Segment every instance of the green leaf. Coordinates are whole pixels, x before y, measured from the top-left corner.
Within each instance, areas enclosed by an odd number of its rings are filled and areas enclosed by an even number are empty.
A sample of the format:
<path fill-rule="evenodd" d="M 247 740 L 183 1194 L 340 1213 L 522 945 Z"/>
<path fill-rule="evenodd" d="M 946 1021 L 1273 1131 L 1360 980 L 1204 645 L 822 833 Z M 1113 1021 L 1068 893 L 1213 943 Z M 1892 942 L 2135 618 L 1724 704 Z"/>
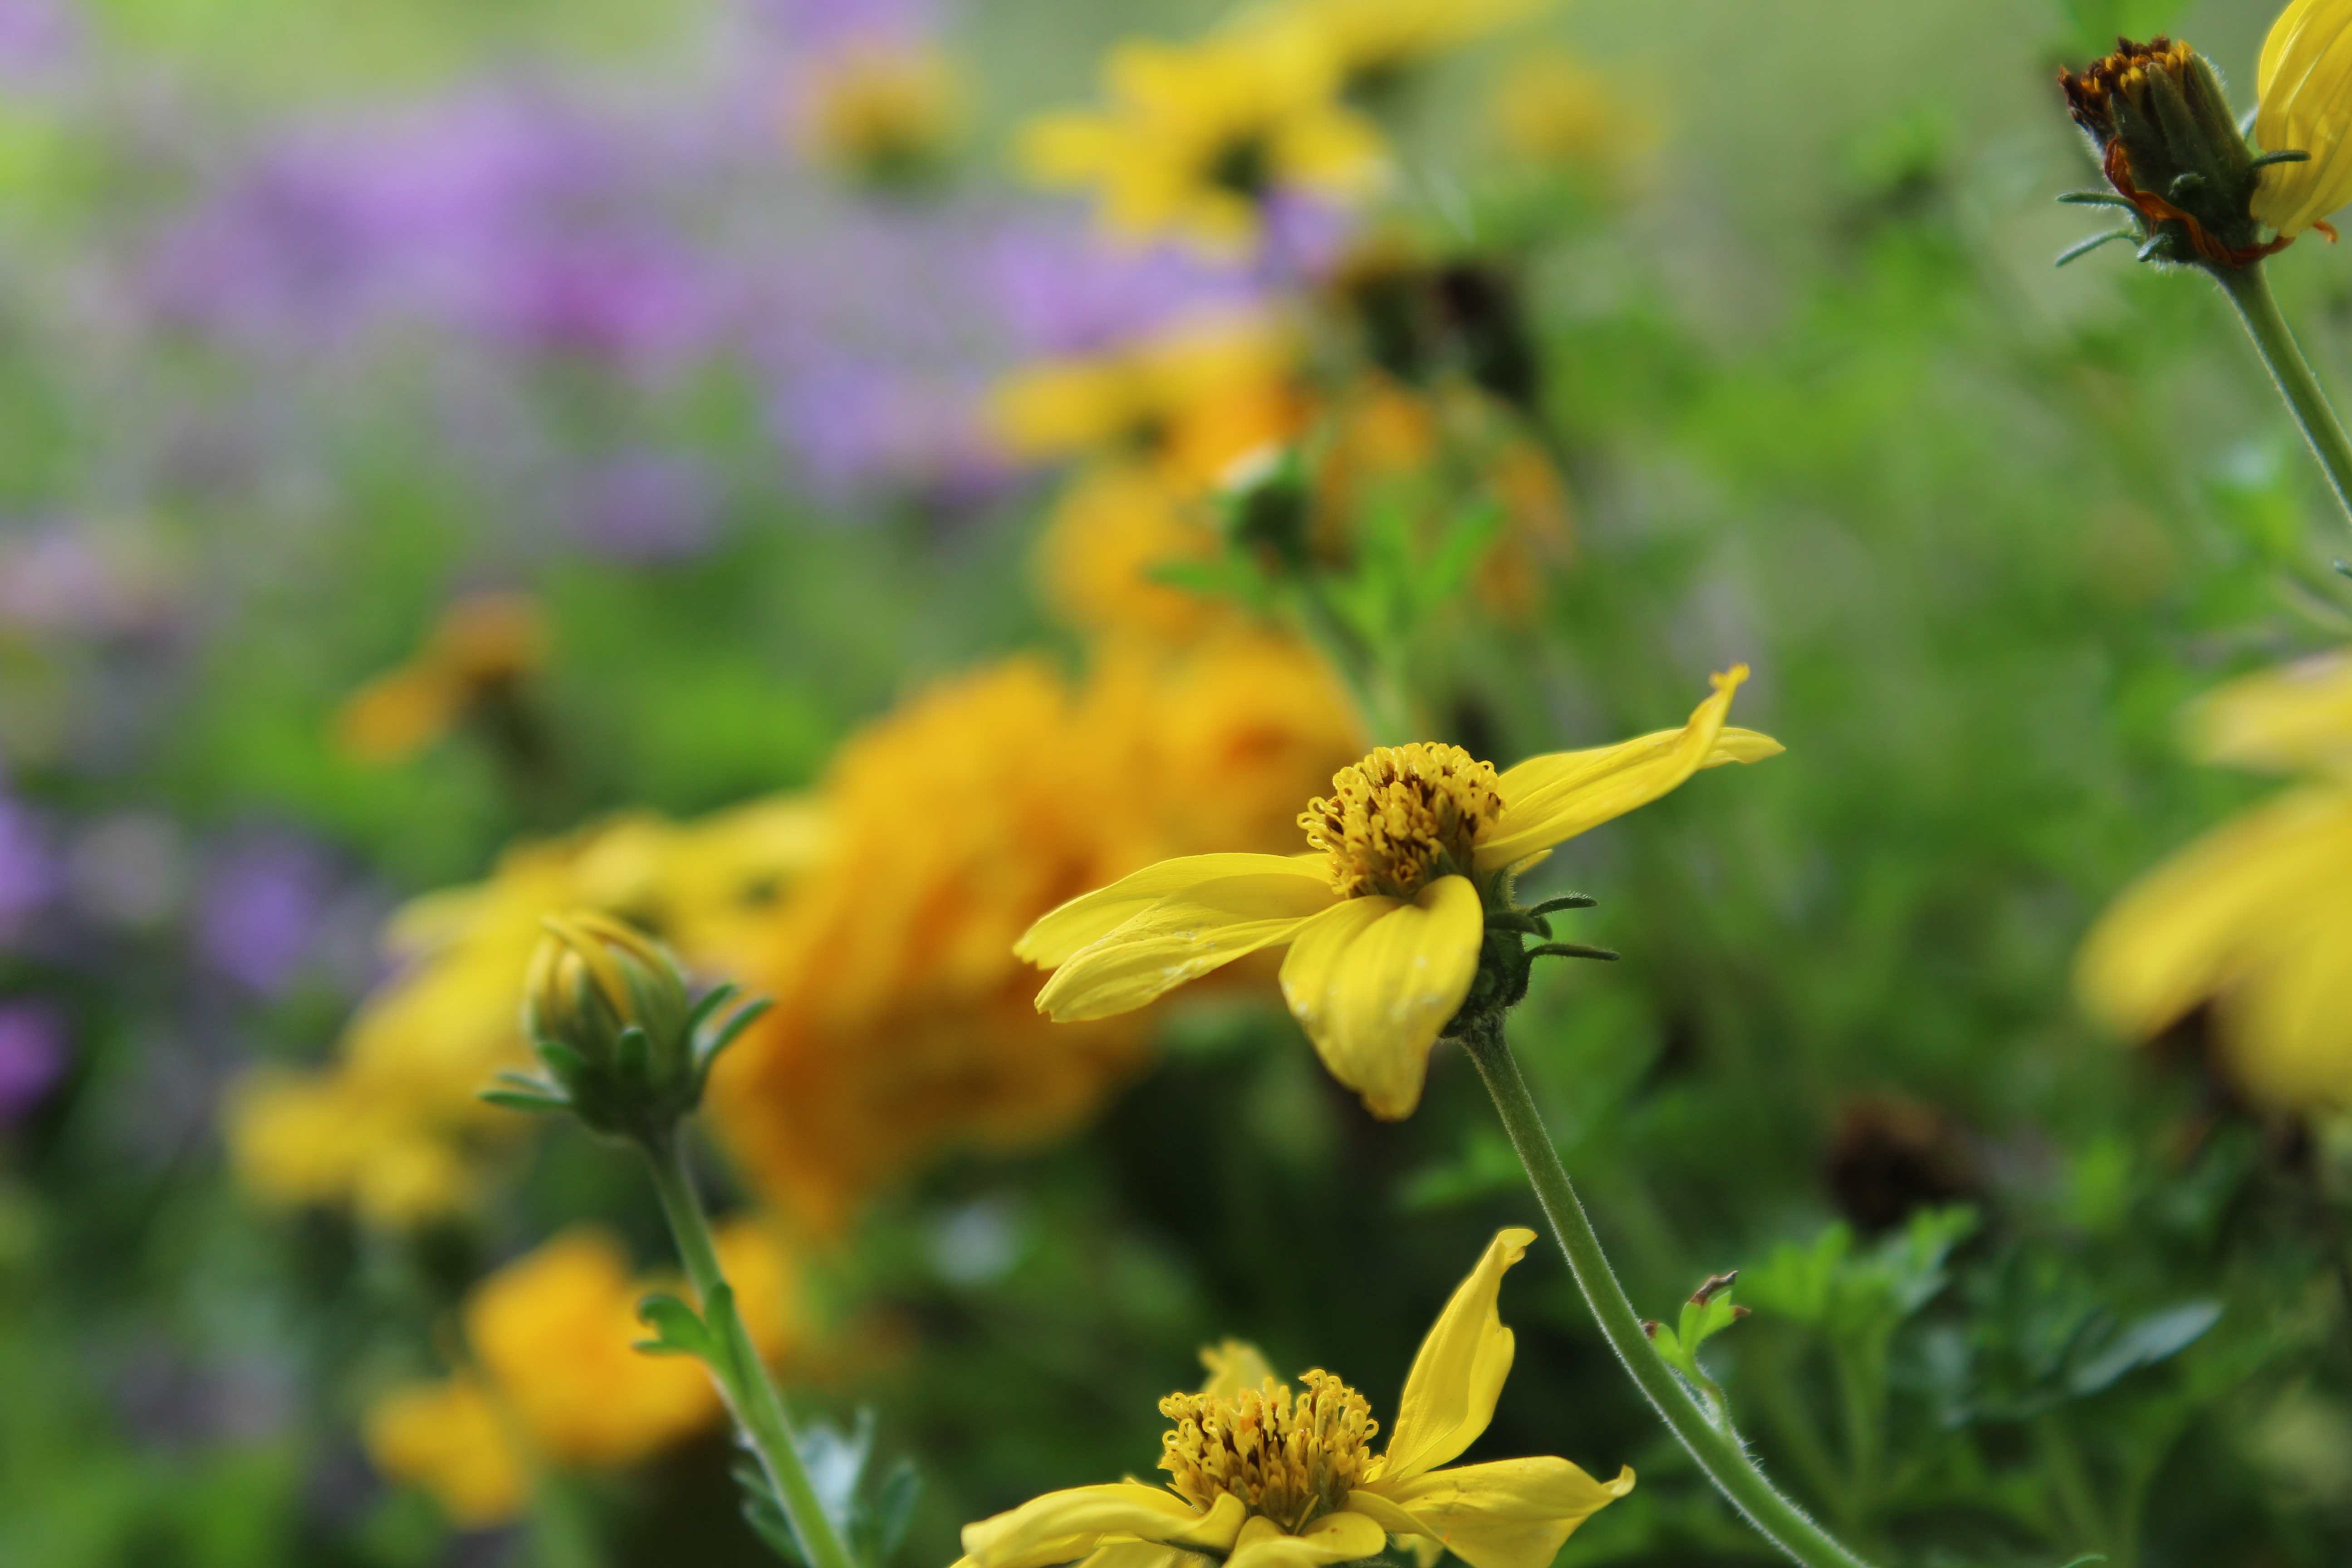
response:
<path fill-rule="evenodd" d="M 680 1300 L 666 1293 L 654 1293 L 641 1300 L 636 1310 L 639 1320 L 655 1331 L 655 1339 L 638 1342 L 635 1348 L 647 1354 L 688 1354 L 713 1363 L 720 1353 L 720 1346 L 710 1327 Z"/>
<path fill-rule="evenodd" d="M 572 1111 L 573 1108 L 568 1099 L 551 1094 L 535 1094 L 503 1089 L 488 1089 L 478 1092 L 477 1098 L 486 1103 L 510 1110 L 534 1114 L 553 1114 Z"/>
<path fill-rule="evenodd" d="M 2086 1395 L 2107 1388 L 2132 1371 L 2155 1364 L 2177 1355 L 2210 1331 L 2221 1318 L 2222 1310 L 2218 1302 L 2199 1300 L 2144 1317 L 2124 1329 L 2107 1347 L 2071 1369 L 2065 1381 L 2069 1391 L 2077 1395 Z"/>

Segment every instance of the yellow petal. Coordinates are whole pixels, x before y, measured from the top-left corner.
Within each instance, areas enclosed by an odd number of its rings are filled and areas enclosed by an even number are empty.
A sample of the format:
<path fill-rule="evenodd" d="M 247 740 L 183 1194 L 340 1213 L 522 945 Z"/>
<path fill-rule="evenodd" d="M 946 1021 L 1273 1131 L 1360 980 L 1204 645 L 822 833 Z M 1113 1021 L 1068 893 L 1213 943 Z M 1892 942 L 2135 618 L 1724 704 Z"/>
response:
<path fill-rule="evenodd" d="M 1246 1510 L 1237 1499 L 1223 1495 L 1205 1515 L 1164 1489 L 1129 1481 L 1050 1492 L 1007 1512 L 965 1526 L 961 1546 L 975 1568 L 1020 1568 L 1055 1562 L 1073 1562 L 1091 1552 L 1107 1539 L 1145 1541 L 1221 1552 L 1231 1549 Z"/>
<path fill-rule="evenodd" d="M 1404 1480 L 1382 1480 L 1350 1496 L 1348 1507 L 1370 1511 L 1367 1505 L 1385 1500 L 1472 1568 L 1546 1568 L 1567 1538 L 1585 1519 L 1633 1489 L 1634 1476 L 1629 1468 L 1605 1484 L 1563 1458 L 1536 1457 L 1439 1470 Z"/>
<path fill-rule="evenodd" d="M 2295 906 L 2277 910 L 2262 933 L 2255 965 L 2224 1000 L 2221 1011 L 2223 1038 L 2232 1068 L 2251 1096 L 2267 1104 L 2295 1110 L 2352 1107 L 2352 843 L 2349 837 L 2327 873 L 2319 874 Z"/>
<path fill-rule="evenodd" d="M 1421 1097 L 1430 1050 L 1465 997 L 1476 972 L 1484 935 L 1484 913 L 1475 888 L 1465 877 L 1453 876 L 1432 883 L 1410 904 L 1377 896 L 1350 900 L 1329 910 L 1299 932 L 1281 974 L 1286 998 L 1330 1073 L 1360 1094 L 1373 1115 L 1394 1121 L 1412 1114 Z"/>
<path fill-rule="evenodd" d="M 1062 186 L 1088 181 L 1116 164 L 1122 142 L 1116 125 L 1100 115 L 1074 111 L 1043 114 L 1022 126 L 1015 155 L 1024 175 L 1034 184 Z"/>
<path fill-rule="evenodd" d="M 1286 874 L 1310 879 L 1328 891 L 1321 855 L 1284 856 L 1236 853 L 1222 853 L 1181 858 L 1155 863 L 1105 888 L 1072 900 L 1037 920 L 1015 945 L 1016 956 L 1041 968 L 1053 969 L 1166 898 L 1187 892 L 1201 884 L 1226 878 Z"/>
<path fill-rule="evenodd" d="M 1515 1226 L 1498 1232 L 1470 1275 L 1460 1285 L 1421 1346 L 1409 1374 L 1380 1473 L 1381 1495 L 1396 1498 L 1395 1484 L 1429 1471 L 1458 1456 L 1486 1429 L 1511 1365 L 1515 1343 L 1513 1332 L 1500 1323 L 1496 1302 L 1502 1275 L 1521 1258 L 1536 1233 Z"/>
<path fill-rule="evenodd" d="M 2264 152 L 2304 151 L 2313 154 L 2308 162 L 2264 167 L 2252 205 L 2253 216 L 2289 237 L 2302 232 L 2352 197 L 2352 139 L 2342 104 L 2352 81 L 2352 15 L 2339 0 L 2296 0 L 2278 17 L 2266 39 L 2259 65 L 2255 137 Z"/>
<path fill-rule="evenodd" d="M 1243 1529 L 1225 1568 L 1321 1568 L 1325 1565 L 1353 1562 L 1377 1555 L 1385 1544 L 1386 1531 L 1363 1513 L 1343 1510 L 1318 1519 L 1297 1535 L 1284 1534 L 1275 1521 L 1262 1516 L 1253 1517 Z"/>
<path fill-rule="evenodd" d="M 2145 1037 L 2158 1032 L 2197 1005 L 2221 994 L 2258 966 L 2284 920 L 2320 897 L 2352 864 L 2352 794 L 2327 787 L 2293 792 L 2226 825 L 2157 868 L 2118 899 L 2094 927 L 2076 963 L 2076 985 L 2086 1005 L 2105 1026 L 2128 1037 Z"/>
<path fill-rule="evenodd" d="M 2306 660 L 2233 682 L 2210 695 L 2193 712 L 2190 725 L 2193 748 L 2205 760 L 2253 767 L 2289 770 L 2339 768 L 2352 760 L 2352 655 L 2337 654 Z"/>
<path fill-rule="evenodd" d="M 1227 1339 L 1217 1345 L 1202 1350 L 1201 1361 L 1211 1375 L 1198 1392 L 1213 1396 L 1230 1396 L 1244 1391 L 1259 1389 L 1274 1373 L 1263 1352 L 1255 1346 L 1237 1339 Z"/>
<path fill-rule="evenodd" d="M 1138 1541 L 1107 1542 L 1083 1560 L 1080 1568 L 1210 1568 L 1214 1560 L 1207 1556 L 1159 1543 Z"/>
<path fill-rule="evenodd" d="M 1286 872 L 1216 878 L 1160 900 L 1063 962 L 1037 997 L 1037 1007 L 1060 1023 L 1109 1017 L 1144 1006 L 1168 991 L 1266 946 L 1288 941 L 1315 916 L 1329 907 L 1334 896 L 1327 882 Z"/>
<path fill-rule="evenodd" d="M 1749 672 L 1744 664 L 1714 678 L 1716 689 L 1680 730 L 1657 732 L 1608 747 L 1531 760 L 1502 774 L 1497 784 L 1505 803 L 1499 821 L 1480 839 L 1476 851 L 1477 868 L 1483 872 L 1506 867 L 1671 793 L 1700 768 L 1732 762 L 1752 762 L 1779 752 L 1779 743 L 1751 731 L 1735 731 L 1725 744 L 1724 721 L 1735 691 Z"/>

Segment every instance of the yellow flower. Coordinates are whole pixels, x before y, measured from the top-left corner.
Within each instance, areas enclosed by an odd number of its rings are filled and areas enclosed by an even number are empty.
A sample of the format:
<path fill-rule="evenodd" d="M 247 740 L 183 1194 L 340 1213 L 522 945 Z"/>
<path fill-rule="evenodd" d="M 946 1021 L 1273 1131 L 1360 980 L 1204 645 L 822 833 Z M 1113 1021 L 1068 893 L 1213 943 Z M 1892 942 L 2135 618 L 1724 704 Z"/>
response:
<path fill-rule="evenodd" d="M 1039 117 L 1025 126 L 1020 153 L 1030 177 L 1047 184 L 1100 186 L 1104 221 L 1113 232 L 1134 239 L 1175 233 L 1214 253 L 1244 249 L 1256 239 L 1265 201 L 1283 190 L 1307 190 L 1341 198 L 1363 195 L 1384 174 L 1383 149 L 1376 128 L 1340 102 L 1341 64 L 1318 29 L 1278 19 L 1227 29 L 1184 46 L 1137 41 L 1118 46 L 1108 58 L 1105 74 L 1113 106 L 1106 112 L 1068 111 Z"/>
<path fill-rule="evenodd" d="M 2211 1003 L 2226 1060 L 2241 1088 L 2264 1104 L 2291 1109 L 2352 1107 L 2352 656 L 2340 656 L 2234 684 L 2213 695 L 2194 717 L 2192 738 L 2208 760 L 2309 773 L 2313 779 L 2214 831 L 2145 877 L 2104 914 L 2087 939 L 2078 963 L 2078 988 L 2095 1016 L 2126 1038 L 2151 1037 L 2201 1004 Z"/>
<path fill-rule="evenodd" d="M 1528 54 L 1513 64 L 1503 77 L 1491 101 L 1491 123 L 1498 142 L 1516 155 L 1538 162 L 1617 176 L 1650 154 L 1659 138 L 1658 125 L 1633 101 L 1620 97 L 1600 75 L 1574 56 L 1557 49 Z"/>
<path fill-rule="evenodd" d="M 1361 744 L 1343 694 L 1314 655 L 1287 640 L 1234 635 L 1192 648 L 1125 645 L 1104 653 L 1079 689 L 1036 659 L 1013 659 L 949 682 L 877 721 L 842 749 L 820 791 L 827 834 L 822 858 L 784 901 L 766 955 L 738 976 L 775 1005 L 717 1066 L 710 1101 L 730 1144 L 765 1190 L 811 1228 L 837 1232 L 872 1192 L 949 1148 L 1018 1149 L 1059 1136 L 1083 1122 L 1146 1058 L 1144 1031 L 1128 1021 L 1057 1029 L 1033 1008 L 1033 979 L 1012 945 L 1034 920 L 1066 899 L 1164 855 L 1221 843 L 1276 847 L 1297 798 Z"/>
<path fill-rule="evenodd" d="M 1394 79 L 1414 65 L 1538 13 L 1544 0 L 1292 0 L 1286 12 L 1318 31 L 1341 64 L 1346 81 L 1353 90 L 1370 90 Z"/>
<path fill-rule="evenodd" d="M 440 1502 L 452 1522 L 461 1529 L 483 1529 L 511 1521 L 522 1513 L 528 1489 L 526 1469 L 497 1405 L 477 1379 L 463 1375 L 445 1381 L 400 1388 L 382 1397 L 367 1411 L 362 1434 L 372 1461 L 385 1476 L 421 1486 Z"/>
<path fill-rule="evenodd" d="M 1013 374 L 996 389 L 990 412 L 996 435 L 1010 453 L 1025 460 L 1055 459 L 1099 451 L 1142 458 L 1180 493 L 1195 494 L 1217 481 L 1238 459 L 1267 445 L 1288 439 L 1303 426 L 1306 406 L 1298 386 L 1299 343 L 1290 325 L 1268 317 L 1219 312 L 1187 319 L 1133 345 L 1100 354 L 1045 361 Z"/>
<path fill-rule="evenodd" d="M 363 1429 L 373 1462 L 387 1475 L 421 1485 L 436 1496 L 456 1523 L 471 1528 L 503 1522 L 520 1510 L 530 1471 L 541 1465 L 611 1469 L 639 1462 L 716 1421 L 721 1406 L 708 1370 L 689 1358 L 648 1356 L 632 1347 L 645 1336 L 635 1306 L 649 1290 L 679 1289 L 667 1275 L 633 1276 L 620 1242 L 602 1230 L 582 1227 L 562 1233 L 486 1279 L 468 1296 L 462 1316 L 473 1365 L 446 1380 L 394 1389 L 371 1406 Z M 721 1226 L 716 1239 L 720 1259 L 756 1347 L 772 1363 L 794 1355 L 807 1339 L 789 1260 L 757 1220 L 739 1218 Z"/>
<path fill-rule="evenodd" d="M 2267 153 L 2297 151 L 2311 153 L 2309 161 L 2264 166 L 2253 203 L 2253 216 L 2288 239 L 2314 227 L 2335 234 L 2322 220 L 2352 198 L 2352 5 L 2344 0 L 2294 0 L 2274 22 L 2258 59 L 2255 141 Z"/>
<path fill-rule="evenodd" d="M 803 140 L 816 156 L 843 173 L 885 184 L 921 177 L 946 150 L 961 126 L 962 112 L 961 84 L 953 62 L 933 44 L 901 44 L 878 38 L 855 42 L 833 51 L 812 70 L 801 105 Z"/>
<path fill-rule="evenodd" d="M 362 761 L 383 763 L 404 761 L 447 734 L 480 704 L 510 695 L 516 685 L 545 665 L 547 648 L 546 627 L 536 605 L 526 596 L 484 594 L 451 605 L 414 659 L 361 687 L 343 706 L 336 723 L 343 750 Z"/>
<path fill-rule="evenodd" d="M 1467 995 L 1480 964 L 1486 897 L 1500 881 L 1568 839 L 1665 795 L 1703 767 L 1762 760 L 1782 750 L 1769 737 L 1724 725 L 1735 689 L 1748 674 L 1744 665 L 1714 679 L 1715 690 L 1683 727 L 1592 750 L 1538 756 L 1501 773 L 1456 747 L 1421 743 L 1377 750 L 1334 778 L 1332 792 L 1300 816 L 1311 850 L 1302 855 L 1215 853 L 1163 861 L 1064 905 L 1030 927 L 1015 951 L 1053 974 L 1035 1005 L 1059 1022 L 1103 1019 L 1139 1009 L 1175 987 L 1263 948 L 1288 946 L 1280 978 L 1284 996 L 1328 1068 L 1381 1118 L 1404 1118 L 1418 1105 L 1430 1051 Z"/>
<path fill-rule="evenodd" d="M 1633 1489 L 1630 1468 L 1605 1484 L 1563 1458 L 1539 1457 L 1446 1468 L 1486 1429 L 1513 1362 L 1514 1338 L 1496 1310 L 1501 1278 L 1535 1237 L 1531 1230 L 1500 1231 L 1442 1312 L 1416 1354 L 1385 1449 L 1371 1451 L 1379 1427 L 1366 1398 L 1328 1371 L 1306 1372 L 1298 1392 L 1273 1378 L 1256 1351 L 1231 1341 L 1202 1356 L 1213 1375 L 1198 1393 L 1170 1394 L 1160 1406 L 1171 1422 L 1159 1467 L 1171 1474 L 1164 1489 L 1132 1480 L 1053 1492 L 963 1530 L 961 1568 L 1037 1568 L 1085 1559 L 1108 1568 L 1304 1568 L 1374 1557 L 1393 1537 L 1433 1561 L 1441 1546 L 1475 1568 L 1545 1568 L 1581 1521 Z"/>
<path fill-rule="evenodd" d="M 1188 643 L 1239 617 L 1231 604 L 1154 579 L 1156 570 L 1169 564 L 1213 561 L 1223 548 L 1216 529 L 1156 468 L 1135 462 L 1106 463 L 1079 477 L 1055 505 L 1039 547 L 1045 597 L 1063 621 L 1090 636 L 1120 643 L 1139 639 L 1162 645 Z"/>
<path fill-rule="evenodd" d="M 520 1022 L 525 981 L 547 917 L 585 909 L 612 914 L 667 938 L 688 963 L 721 973 L 760 951 L 790 883 L 815 854 L 824 827 L 805 799 L 779 795 L 681 826 L 645 814 L 630 814 L 557 839 L 518 844 L 501 856 L 488 880 L 417 898 L 394 915 L 385 939 L 398 967 L 361 1005 L 343 1033 L 333 1065 L 309 1077 L 261 1073 L 229 1100 L 225 1127 L 240 1180 L 266 1203 L 354 1205 L 371 1224 L 413 1226 L 464 1207 L 472 1199 L 488 1149 L 521 1130 L 523 1120 L 483 1105 L 477 1097 L 499 1069 L 532 1066 Z"/>

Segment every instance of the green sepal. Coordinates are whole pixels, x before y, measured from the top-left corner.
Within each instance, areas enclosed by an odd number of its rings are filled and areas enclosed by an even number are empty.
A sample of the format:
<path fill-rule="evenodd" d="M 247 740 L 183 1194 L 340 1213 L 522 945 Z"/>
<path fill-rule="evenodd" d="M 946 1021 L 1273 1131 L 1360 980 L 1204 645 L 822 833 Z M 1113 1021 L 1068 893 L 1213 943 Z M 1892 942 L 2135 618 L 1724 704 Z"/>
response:
<path fill-rule="evenodd" d="M 773 1007 L 772 999 L 758 996 L 747 1002 L 697 1047 L 695 1057 L 695 1068 L 698 1100 L 718 1057 L 737 1040 L 747 1028 Z"/>

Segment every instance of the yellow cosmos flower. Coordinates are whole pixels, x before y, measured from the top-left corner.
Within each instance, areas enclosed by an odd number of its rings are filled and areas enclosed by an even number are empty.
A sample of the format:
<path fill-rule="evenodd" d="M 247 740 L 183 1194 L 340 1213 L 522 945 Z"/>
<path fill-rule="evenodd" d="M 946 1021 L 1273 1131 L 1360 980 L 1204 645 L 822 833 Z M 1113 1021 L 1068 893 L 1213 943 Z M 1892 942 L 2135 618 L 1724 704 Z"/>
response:
<path fill-rule="evenodd" d="M 545 665 L 548 636 L 537 605 L 520 595 L 482 595 L 452 604 L 415 657 L 405 664 L 370 681 L 349 699 L 337 718 L 338 735 L 344 751 L 359 760 L 383 764 L 406 760 L 447 734 L 480 703 L 497 699 Z"/>
<path fill-rule="evenodd" d="M 1070 111 L 1039 117 L 1024 127 L 1020 153 L 1029 176 L 1045 184 L 1099 187 L 1104 222 L 1115 233 L 1133 239 L 1176 234 L 1212 252 L 1231 253 L 1255 242 L 1265 200 L 1283 190 L 1305 190 L 1338 197 L 1360 196 L 1378 184 L 1385 169 L 1378 130 L 1339 101 L 1342 66 L 1318 28 L 1276 20 L 1223 31 L 1184 46 L 1139 41 L 1118 46 L 1107 60 L 1105 77 L 1113 105 L 1105 112 Z"/>
<path fill-rule="evenodd" d="M 2323 219 L 2352 199 L 2352 5 L 2344 0 L 2294 0 L 2275 21 L 2260 53 L 2254 139 L 2265 153 L 2306 152 L 2309 161 L 2264 166 L 2253 204 L 2253 216 L 2287 239 L 2315 226 L 2334 235 Z"/>
<path fill-rule="evenodd" d="M 1502 1277 L 1534 1238 L 1532 1230 L 1500 1231 L 1431 1329 L 1409 1371 L 1394 1426 L 1379 1454 L 1369 1400 L 1322 1369 L 1305 1373 L 1298 1391 L 1276 1380 L 1256 1351 L 1231 1341 L 1203 1356 L 1213 1376 L 1198 1393 L 1170 1394 L 1160 1406 L 1173 1426 L 1163 1438 L 1164 1489 L 1130 1480 L 1055 1492 L 963 1530 L 961 1568 L 1042 1568 L 1079 1560 L 1141 1568 L 1307 1568 L 1374 1557 L 1392 1537 L 1433 1560 L 1442 1546 L 1475 1568 L 1544 1568 L 1581 1521 L 1633 1489 L 1631 1468 L 1604 1483 L 1566 1459 L 1542 1457 L 1446 1468 L 1486 1429 L 1513 1362 L 1515 1341 L 1496 1308 Z"/>
<path fill-rule="evenodd" d="M 2310 781 L 2227 824 L 2151 872 L 2105 912 L 2086 941 L 2077 966 L 2078 988 L 2094 1016 L 2126 1038 L 2151 1038 L 2198 1005 L 2211 1003 L 2225 1058 L 2241 1088 L 2263 1103 L 2290 1110 L 2352 1107 L 2352 655 L 2341 655 L 2237 683 L 2213 695 L 2193 718 L 2192 741 L 2208 760 L 2311 774 Z"/>
<path fill-rule="evenodd" d="M 1100 354 L 1048 360 L 1016 372 L 995 389 L 990 413 L 997 437 L 1011 454 L 1024 460 L 1054 459 L 1102 452 L 1142 459 L 1179 493 L 1196 494 L 1219 479 L 1237 459 L 1265 446 L 1288 439 L 1303 428 L 1307 409 L 1298 382 L 1299 341 L 1290 323 L 1268 317 L 1224 311 L 1188 318 L 1134 344 Z"/>
<path fill-rule="evenodd" d="M 640 1462 L 718 1420 L 720 1402 L 706 1369 L 687 1358 L 650 1357 L 632 1348 L 645 1334 L 635 1307 L 647 1292 L 679 1289 L 668 1275 L 635 1276 L 618 1239 L 601 1230 L 584 1226 L 562 1233 L 486 1279 L 469 1294 L 461 1315 L 473 1365 L 448 1379 L 395 1388 L 371 1405 L 362 1428 L 373 1460 L 386 1475 L 425 1487 L 459 1525 L 472 1529 L 502 1522 L 520 1512 L 530 1471 L 541 1465 L 611 1469 Z M 754 1344 L 771 1363 L 793 1356 L 807 1342 L 807 1331 L 790 1260 L 758 1220 L 738 1219 L 719 1227 L 717 1248 Z"/>
<path fill-rule="evenodd" d="M 1288 946 L 1279 980 L 1286 1000 L 1328 1068 L 1382 1119 L 1407 1117 L 1420 1100 L 1430 1050 L 1466 999 L 1480 963 L 1487 898 L 1500 882 L 1565 840 L 1664 795 L 1702 768 L 1761 760 L 1783 749 L 1769 737 L 1724 725 L 1734 691 L 1748 674 L 1744 665 L 1713 679 L 1716 689 L 1683 727 L 1598 749 L 1536 757 L 1501 773 L 1454 746 L 1419 743 L 1377 750 L 1334 778 L 1331 796 L 1313 801 L 1300 818 L 1311 850 L 1304 855 L 1211 854 L 1163 861 L 1060 907 L 1028 929 L 1015 951 L 1053 975 L 1035 1005 L 1058 1022 L 1102 1019 L 1139 1009 L 1177 986 L 1264 948 Z"/>
<path fill-rule="evenodd" d="M 1157 569 L 1172 563 L 1210 562 L 1222 553 L 1223 541 L 1203 510 L 1192 503 L 1157 468 L 1135 461 L 1104 463 L 1077 478 L 1055 503 L 1040 542 L 1040 564 L 1046 600 L 1065 623 L 1092 637 L 1118 643 L 1139 639 L 1164 646 L 1191 642 L 1239 616 L 1232 604 L 1155 580 Z"/>

